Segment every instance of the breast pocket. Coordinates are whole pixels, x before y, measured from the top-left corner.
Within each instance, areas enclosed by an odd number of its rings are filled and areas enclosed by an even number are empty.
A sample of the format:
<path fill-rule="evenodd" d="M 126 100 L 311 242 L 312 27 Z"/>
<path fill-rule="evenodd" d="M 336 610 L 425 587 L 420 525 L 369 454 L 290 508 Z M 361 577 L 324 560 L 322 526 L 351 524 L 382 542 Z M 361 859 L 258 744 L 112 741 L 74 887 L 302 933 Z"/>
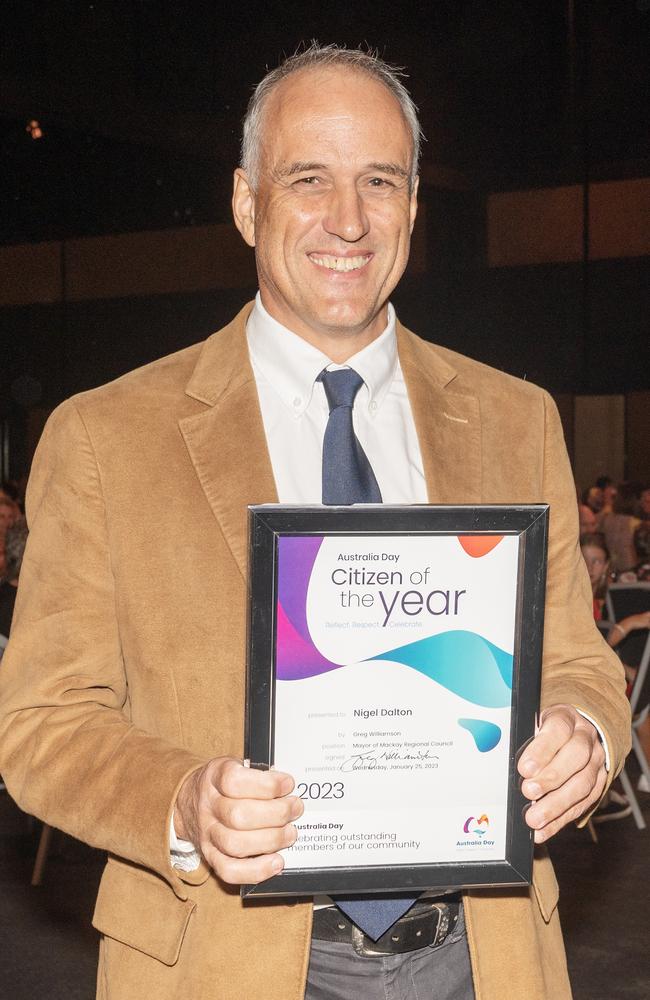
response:
<path fill-rule="evenodd" d="M 111 859 L 106 866 L 101 882 L 93 919 L 93 926 L 104 935 L 154 958 L 168 966 L 172 966 L 177 962 L 184 937 L 196 904 L 189 900 L 180 900 L 163 880 L 152 874 Z"/>

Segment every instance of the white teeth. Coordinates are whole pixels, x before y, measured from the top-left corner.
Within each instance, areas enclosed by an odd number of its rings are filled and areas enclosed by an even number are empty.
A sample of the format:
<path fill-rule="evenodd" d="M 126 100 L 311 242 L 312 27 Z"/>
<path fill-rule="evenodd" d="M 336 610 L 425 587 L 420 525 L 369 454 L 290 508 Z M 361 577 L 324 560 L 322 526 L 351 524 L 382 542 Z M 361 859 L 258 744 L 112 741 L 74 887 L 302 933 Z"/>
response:
<path fill-rule="evenodd" d="M 364 266 L 370 258 L 371 255 L 351 257 L 338 257 L 327 255 L 317 255 L 313 254 L 309 257 L 314 263 L 332 270 L 343 272 L 355 270 Z"/>

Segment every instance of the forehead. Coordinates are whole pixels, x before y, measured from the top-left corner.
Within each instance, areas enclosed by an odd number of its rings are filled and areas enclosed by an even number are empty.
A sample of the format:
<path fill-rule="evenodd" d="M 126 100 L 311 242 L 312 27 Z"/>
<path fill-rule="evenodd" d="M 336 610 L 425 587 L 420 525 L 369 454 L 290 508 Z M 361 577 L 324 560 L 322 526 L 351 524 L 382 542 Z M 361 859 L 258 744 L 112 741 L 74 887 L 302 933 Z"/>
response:
<path fill-rule="evenodd" d="M 269 96 L 264 112 L 263 135 L 264 152 L 272 165 L 287 157 L 310 160 L 319 155 L 383 162 L 393 161 L 408 165 L 412 156 L 412 137 L 398 100 L 382 82 L 362 72 L 344 67 L 325 67 L 298 71 L 280 82 Z"/>

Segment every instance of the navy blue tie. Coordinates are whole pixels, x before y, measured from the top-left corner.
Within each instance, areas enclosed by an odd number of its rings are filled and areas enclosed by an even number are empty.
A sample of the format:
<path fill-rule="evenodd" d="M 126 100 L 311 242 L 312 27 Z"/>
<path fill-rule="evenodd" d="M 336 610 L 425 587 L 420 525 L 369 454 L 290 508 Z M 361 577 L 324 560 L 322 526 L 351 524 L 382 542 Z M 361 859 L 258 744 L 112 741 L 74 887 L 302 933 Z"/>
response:
<path fill-rule="evenodd" d="M 317 378 L 323 383 L 330 411 L 323 444 L 322 503 L 330 505 L 346 505 L 354 503 L 382 502 L 381 493 L 368 459 L 354 432 L 352 417 L 352 407 L 363 380 L 357 372 L 350 368 L 331 371 L 324 370 Z M 376 896 L 365 896 L 354 899 L 336 898 L 336 905 L 366 934 L 375 941 L 414 904 L 416 897 Z"/>
<path fill-rule="evenodd" d="M 322 487 L 322 503 L 330 505 L 347 505 L 355 503 L 380 503 L 382 499 L 380 490 L 368 459 L 354 432 L 352 414 L 352 409 L 356 395 L 363 384 L 361 376 L 351 368 L 332 371 L 325 370 L 317 377 L 323 384 L 329 407 L 330 413 L 323 440 Z"/>

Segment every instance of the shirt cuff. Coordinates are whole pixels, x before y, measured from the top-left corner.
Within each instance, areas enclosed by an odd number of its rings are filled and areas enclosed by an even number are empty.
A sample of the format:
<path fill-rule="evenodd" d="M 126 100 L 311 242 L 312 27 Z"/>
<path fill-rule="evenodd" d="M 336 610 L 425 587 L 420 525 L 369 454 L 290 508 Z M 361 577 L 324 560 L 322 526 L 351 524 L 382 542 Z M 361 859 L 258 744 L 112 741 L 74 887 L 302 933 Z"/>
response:
<path fill-rule="evenodd" d="M 173 812 L 170 822 L 169 838 L 170 858 L 172 866 L 180 871 L 189 872 L 195 871 L 200 866 L 201 856 L 195 847 L 191 842 L 183 840 L 177 837 L 174 825 L 174 816 Z"/>
<path fill-rule="evenodd" d="M 605 769 L 609 774 L 610 768 L 610 755 L 608 745 L 603 731 L 597 722 L 589 715 L 587 713 L 576 708 L 576 710 L 579 714 L 593 725 L 597 731 L 601 744 L 602 744 L 605 756 Z"/>

